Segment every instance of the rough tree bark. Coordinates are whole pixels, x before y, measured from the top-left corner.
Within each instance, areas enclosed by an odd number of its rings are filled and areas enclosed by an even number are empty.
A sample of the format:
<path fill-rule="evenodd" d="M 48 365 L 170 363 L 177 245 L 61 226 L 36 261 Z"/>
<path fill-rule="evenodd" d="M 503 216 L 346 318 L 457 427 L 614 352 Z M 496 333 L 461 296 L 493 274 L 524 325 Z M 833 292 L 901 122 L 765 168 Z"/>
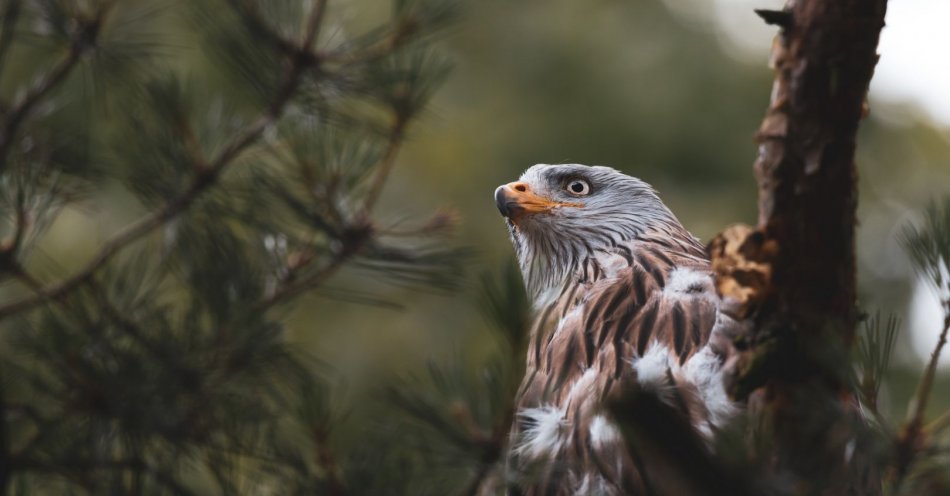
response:
<path fill-rule="evenodd" d="M 848 425 L 847 357 L 857 319 L 854 238 L 857 202 L 855 152 L 857 125 L 866 112 L 866 93 L 877 59 L 876 48 L 886 9 L 886 0 L 790 0 L 782 11 L 757 11 L 766 22 L 781 27 L 772 52 L 775 79 L 769 108 L 756 137 L 759 148 L 754 168 L 759 190 L 759 216 L 757 228 L 735 226 L 724 231 L 710 245 L 719 288 L 732 314 L 753 321 L 752 330 L 737 342 L 739 353 L 730 386 L 734 395 L 745 399 L 752 393 L 753 408 L 760 408 L 774 438 L 772 458 L 776 470 L 795 476 L 798 492 L 840 494 L 857 490 L 844 481 L 854 480 L 853 431 Z"/>

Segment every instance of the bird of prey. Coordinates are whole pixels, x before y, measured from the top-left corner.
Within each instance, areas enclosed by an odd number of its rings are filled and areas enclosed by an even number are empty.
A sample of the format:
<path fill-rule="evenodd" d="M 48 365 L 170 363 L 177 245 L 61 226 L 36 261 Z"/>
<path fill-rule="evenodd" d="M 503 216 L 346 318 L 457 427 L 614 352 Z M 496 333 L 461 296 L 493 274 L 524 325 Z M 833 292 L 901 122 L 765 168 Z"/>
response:
<path fill-rule="evenodd" d="M 724 391 L 721 372 L 728 346 L 724 328 L 736 323 L 720 312 L 709 261 L 700 242 L 685 229 L 648 184 L 608 167 L 540 164 L 529 168 L 518 181 L 501 186 L 494 192 L 497 207 L 506 221 L 535 315 L 530 332 L 526 371 L 516 399 L 517 414 L 509 449 L 509 466 L 527 480 L 516 491 L 526 495 L 596 494 L 601 495 L 643 494 L 649 485 L 635 456 L 630 456 L 619 433 L 601 407 L 604 398 L 626 383 L 653 390 L 660 397 L 673 397 L 698 433 L 708 436 L 737 410 Z"/>

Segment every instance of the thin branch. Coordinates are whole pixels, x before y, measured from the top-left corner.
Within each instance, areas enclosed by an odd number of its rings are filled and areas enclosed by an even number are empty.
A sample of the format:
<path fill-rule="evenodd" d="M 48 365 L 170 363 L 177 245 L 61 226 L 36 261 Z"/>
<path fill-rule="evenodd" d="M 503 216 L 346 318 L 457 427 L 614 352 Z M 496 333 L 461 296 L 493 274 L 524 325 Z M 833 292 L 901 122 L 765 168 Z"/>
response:
<path fill-rule="evenodd" d="M 366 241 L 366 236 L 359 236 L 337 254 L 333 258 L 326 266 L 306 277 L 301 279 L 286 278 L 286 285 L 279 288 L 253 306 L 254 310 L 258 312 L 264 311 L 282 302 L 299 295 L 318 286 L 338 271 L 344 263 L 361 251 Z M 406 122 L 403 118 L 396 116 L 386 149 L 376 166 L 377 171 L 370 186 L 357 222 L 368 223 L 369 214 L 379 195 L 398 154 Z M 358 228 L 354 232 L 364 231 L 369 232 Z"/>
<path fill-rule="evenodd" d="M 14 216 L 13 235 L 8 239 L 0 242 L 0 272 L 13 272 L 15 276 L 17 265 L 16 258 L 22 244 L 29 222 L 27 215 L 23 191 L 18 189 Z"/>
<path fill-rule="evenodd" d="M 912 404 L 909 414 L 909 424 L 916 425 L 918 429 L 922 424 L 926 408 L 929 401 L 930 395 L 932 389 L 937 367 L 942 350 L 947 341 L 948 330 L 950 332 L 950 300 L 944 303 L 945 311 L 945 315 L 943 323 L 943 327 L 936 345 L 932 353 L 927 367 L 919 385 L 915 400 Z"/>
<path fill-rule="evenodd" d="M 67 55 L 62 59 L 17 101 L 6 115 L 0 131 L 0 173 L 6 168 L 8 155 L 20 126 L 36 105 L 55 88 L 64 82 L 66 78 L 80 61 L 84 53 L 93 46 L 100 31 L 101 25 L 108 11 L 112 5 L 112 1 L 103 4 L 91 20 L 74 19 L 77 23 L 76 33 L 70 43 Z"/>
<path fill-rule="evenodd" d="M 410 39 L 416 30 L 417 25 L 407 20 L 403 20 L 389 35 L 362 49 L 357 51 L 327 52 L 321 52 L 320 56 L 321 60 L 336 63 L 343 65 L 359 65 L 377 60 L 390 54 L 397 48 Z"/>
<path fill-rule="evenodd" d="M 95 257 L 80 270 L 70 277 L 44 287 L 33 296 L 0 307 L 0 320 L 39 305 L 50 299 L 59 298 L 86 282 L 116 254 L 127 246 L 180 215 L 205 191 L 215 184 L 219 175 L 239 154 L 260 137 L 263 132 L 279 118 L 299 85 L 304 68 L 311 63 L 305 56 L 297 56 L 290 60 L 284 81 L 270 105 L 221 150 L 217 156 L 195 176 L 190 186 L 186 191 L 157 211 L 144 217 L 123 229 L 105 243 Z M 315 30 L 317 26 L 311 25 L 308 29 Z M 308 31 L 305 40 L 313 35 Z M 314 9 L 321 8 L 319 2 Z"/>
<path fill-rule="evenodd" d="M 377 169 L 364 200 L 362 211 L 363 215 L 367 217 L 372 210 L 378 200 L 383 188 L 394 165 L 403 137 L 407 122 L 404 116 L 397 114 L 394 118 L 394 120 L 386 150 L 381 158 Z"/>
<path fill-rule="evenodd" d="M 308 17 L 304 35 L 300 45 L 301 50 L 308 51 L 319 36 L 320 25 L 322 25 L 326 10 L 327 0 L 317 0 Z"/>
<path fill-rule="evenodd" d="M 926 408 L 932 388 L 939 356 L 945 343 L 950 325 L 950 301 L 944 302 L 945 314 L 942 331 L 920 383 L 917 392 L 908 412 L 908 420 L 904 425 L 896 441 L 895 448 L 895 459 L 893 478 L 893 487 L 899 488 L 917 457 L 928 447 L 924 439 L 925 434 L 941 429 L 943 424 L 950 421 L 950 414 L 946 414 L 937 419 L 934 423 L 924 428 L 923 424 Z"/>
<path fill-rule="evenodd" d="M 279 51 L 288 56 L 305 60 L 309 65 L 316 65 L 322 58 L 322 54 L 317 54 L 310 49 L 319 35 L 319 29 L 322 24 L 326 9 L 326 0 L 317 0 L 308 16 L 305 28 L 300 43 L 294 41 L 283 36 L 268 25 L 254 3 L 238 0 L 228 0 L 228 4 L 252 34 L 264 38 Z"/>
<path fill-rule="evenodd" d="M 298 51 L 298 47 L 293 41 L 282 36 L 268 26 L 254 3 L 240 0 L 228 0 L 228 4 L 243 22 L 246 28 L 254 34 L 265 38 L 277 49 L 286 55 L 293 55 Z M 302 46 L 306 48 L 307 44 Z"/>
<path fill-rule="evenodd" d="M 16 205 L 14 233 L 9 247 L 4 247 L 4 249 L 9 249 L 11 255 L 15 256 L 18 253 L 23 241 L 26 231 L 29 226 L 29 220 L 27 214 L 24 195 L 22 190 L 17 192 L 17 205 Z"/>
<path fill-rule="evenodd" d="M 346 261 L 350 258 L 351 254 L 342 254 L 336 256 L 324 267 L 306 277 L 292 281 L 276 290 L 268 296 L 262 299 L 252 306 L 253 312 L 263 312 L 280 303 L 303 293 L 321 284 L 327 279 L 338 271 Z"/>
<path fill-rule="evenodd" d="M 26 298 L 0 307 L 0 320 L 23 311 L 30 309 L 51 299 L 59 298 L 88 280 L 94 273 L 102 267 L 120 250 L 183 212 L 213 181 L 202 180 L 200 175 L 185 193 L 172 201 L 156 212 L 145 217 L 126 227 L 104 244 L 96 256 L 79 271 L 67 278 L 39 289 L 35 296 Z"/>
<path fill-rule="evenodd" d="M 950 300 L 944 302 L 945 313 L 942 331 L 917 390 L 915 397 L 909 408 L 907 421 L 901 431 L 895 447 L 896 457 L 894 487 L 899 487 L 917 457 L 927 446 L 922 436 L 926 433 L 941 429 L 950 421 L 950 413 L 943 415 L 927 428 L 923 426 L 924 418 L 932 389 L 940 354 L 947 340 L 947 335 L 950 330 Z"/>
<path fill-rule="evenodd" d="M 68 54 L 57 64 L 15 104 L 7 115 L 0 134 L 0 173 L 6 168 L 8 154 L 18 129 L 35 105 L 54 88 L 62 83 L 80 59 L 81 53 L 79 46 L 74 44 L 70 48 Z"/>

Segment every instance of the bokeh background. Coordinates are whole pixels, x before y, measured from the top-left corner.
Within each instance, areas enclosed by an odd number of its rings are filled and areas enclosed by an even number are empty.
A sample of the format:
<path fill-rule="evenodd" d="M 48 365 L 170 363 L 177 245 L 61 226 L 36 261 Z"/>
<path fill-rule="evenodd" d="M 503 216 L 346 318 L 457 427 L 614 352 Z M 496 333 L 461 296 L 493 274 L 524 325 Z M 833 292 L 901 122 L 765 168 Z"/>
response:
<path fill-rule="evenodd" d="M 491 200 L 495 186 L 512 180 L 533 163 L 573 162 L 611 166 L 650 182 L 687 227 L 705 241 L 732 222 L 755 223 L 756 193 L 752 171 L 755 149 L 752 138 L 767 105 L 772 77 L 767 62 L 773 31 L 754 15 L 751 8 L 781 8 L 776 0 L 481 0 L 469 2 L 460 21 L 442 35 L 441 49 L 456 66 L 421 121 L 413 127 L 377 214 L 386 225 L 445 209 L 456 211 L 460 223 L 454 243 L 474 249 L 463 290 L 451 293 L 385 288 L 356 271 L 343 271 L 331 282 L 334 286 L 367 289 L 400 307 L 351 303 L 314 295 L 294 307 L 289 316 L 288 338 L 327 362 L 341 380 L 344 397 L 356 402 L 394 379 L 412 374 L 433 362 L 486 352 L 485 322 L 474 301 L 479 274 L 496 269 L 512 256 L 506 232 Z M 942 20 L 950 18 L 947 0 L 892 0 L 881 42 L 881 61 L 870 95 L 871 112 L 859 135 L 860 198 L 858 236 L 860 303 L 865 311 L 895 312 L 904 325 L 882 407 L 900 417 L 937 335 L 939 310 L 935 299 L 913 273 L 898 243 L 898 233 L 931 200 L 950 193 L 950 65 L 945 56 L 950 40 Z M 93 251 L 96 240 L 78 242 L 89 229 L 107 232 L 102 223 L 121 224 L 135 215 L 98 210 L 88 206 L 64 214 L 48 240 L 50 256 L 62 258 Z M 353 26 L 366 24 L 389 3 L 374 1 L 337 3 L 335 12 Z M 931 408 L 942 411 L 950 405 L 949 356 Z"/>

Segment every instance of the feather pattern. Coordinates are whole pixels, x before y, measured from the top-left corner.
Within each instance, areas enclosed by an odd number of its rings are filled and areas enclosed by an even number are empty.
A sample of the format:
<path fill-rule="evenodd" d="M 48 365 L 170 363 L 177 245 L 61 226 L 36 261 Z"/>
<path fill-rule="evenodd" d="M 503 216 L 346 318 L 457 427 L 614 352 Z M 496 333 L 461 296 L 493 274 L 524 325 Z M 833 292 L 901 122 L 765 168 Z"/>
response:
<path fill-rule="evenodd" d="M 589 181 L 593 192 L 580 207 L 562 207 L 507 223 L 536 314 L 530 333 L 526 372 L 515 401 L 519 413 L 511 434 L 510 469 L 531 475 L 521 494 L 642 494 L 650 489 L 639 463 L 623 445 L 620 436 L 600 407 L 605 397 L 631 378 L 685 411 L 699 432 L 708 435 L 736 411 L 722 387 L 721 370 L 727 349 L 711 336 L 726 333 L 731 322 L 720 314 L 709 263 L 702 245 L 684 229 L 647 184 L 608 168 L 573 165 L 537 165 L 520 178 L 525 188 L 556 201 L 566 177 Z"/>

